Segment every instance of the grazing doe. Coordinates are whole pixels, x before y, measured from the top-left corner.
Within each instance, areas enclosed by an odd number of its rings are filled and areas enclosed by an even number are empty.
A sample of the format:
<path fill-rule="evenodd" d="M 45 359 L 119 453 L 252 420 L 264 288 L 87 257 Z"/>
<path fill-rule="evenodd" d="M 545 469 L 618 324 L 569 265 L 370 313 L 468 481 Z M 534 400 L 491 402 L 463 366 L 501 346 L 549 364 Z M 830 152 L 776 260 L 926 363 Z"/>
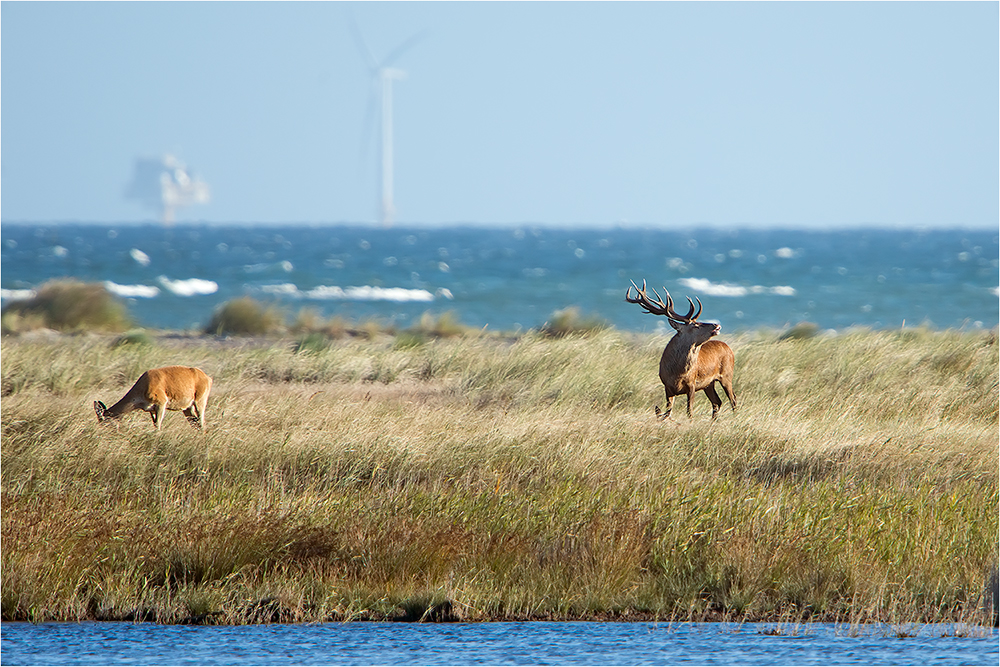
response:
<path fill-rule="evenodd" d="M 99 422 L 120 418 L 133 410 L 142 410 L 150 413 L 155 427 L 159 431 L 166 410 L 182 410 L 190 423 L 200 428 L 204 429 L 204 412 L 212 384 L 212 379 L 198 368 L 179 366 L 170 366 L 148 370 L 143 373 L 123 398 L 109 408 L 103 402 L 95 401 L 94 406 Z"/>
<path fill-rule="evenodd" d="M 692 402 L 696 391 L 704 391 L 712 404 L 712 420 L 723 404 L 714 387 L 714 382 L 719 382 L 726 394 L 735 412 L 737 405 L 732 386 L 734 367 L 734 352 L 725 342 L 710 339 L 720 332 L 721 326 L 717 324 L 696 322 L 703 309 L 699 298 L 697 312 L 694 303 L 688 298 L 690 308 L 687 314 L 682 316 L 674 311 L 671 297 L 664 287 L 666 303 L 661 300 L 654 288 L 655 301 L 647 295 L 645 280 L 641 289 L 633 282 L 626 292 L 626 301 L 640 305 L 646 312 L 656 315 L 665 315 L 677 333 L 668 343 L 661 357 L 659 368 L 659 376 L 665 388 L 666 400 L 665 410 L 661 413 L 658 405 L 654 408 L 659 419 L 669 419 L 675 395 L 687 395 L 687 416 L 692 418 Z M 631 295 L 632 287 L 638 292 L 634 299 Z"/>

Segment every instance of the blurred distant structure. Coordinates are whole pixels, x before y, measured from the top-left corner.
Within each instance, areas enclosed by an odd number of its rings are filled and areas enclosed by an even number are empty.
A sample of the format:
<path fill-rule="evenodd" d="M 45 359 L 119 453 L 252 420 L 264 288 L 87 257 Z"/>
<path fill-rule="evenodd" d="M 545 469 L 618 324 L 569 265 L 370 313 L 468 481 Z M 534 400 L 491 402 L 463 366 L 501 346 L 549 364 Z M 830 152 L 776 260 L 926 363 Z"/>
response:
<path fill-rule="evenodd" d="M 370 127 L 374 109 L 374 99 L 377 94 L 380 101 L 381 111 L 380 154 L 380 216 L 383 226 L 391 226 L 394 221 L 395 209 L 393 197 L 394 176 L 392 81 L 405 79 L 406 72 L 391 66 L 401 55 L 423 37 L 423 32 L 418 33 L 398 46 L 380 62 L 376 60 L 367 45 L 352 15 L 351 20 L 352 33 L 372 76 L 372 92 L 369 97 L 368 108 L 366 115 L 366 127 Z M 369 132 L 365 131 L 365 140 Z"/>
<path fill-rule="evenodd" d="M 207 183 L 192 175 L 184 164 L 172 155 L 168 154 L 160 158 L 137 158 L 134 167 L 133 179 L 126 189 L 125 198 L 139 201 L 143 205 L 159 211 L 161 220 L 165 224 L 170 224 L 174 221 L 176 208 L 198 204 L 207 204 L 210 200 L 210 192 Z"/>

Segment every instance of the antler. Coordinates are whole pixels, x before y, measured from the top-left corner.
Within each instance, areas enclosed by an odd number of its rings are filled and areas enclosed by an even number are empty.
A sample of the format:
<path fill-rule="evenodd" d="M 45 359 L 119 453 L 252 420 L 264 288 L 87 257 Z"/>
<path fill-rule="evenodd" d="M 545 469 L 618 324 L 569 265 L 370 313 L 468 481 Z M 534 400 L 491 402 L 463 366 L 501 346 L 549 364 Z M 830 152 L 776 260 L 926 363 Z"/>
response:
<path fill-rule="evenodd" d="M 642 288 L 640 288 L 631 280 L 631 287 L 627 288 L 625 298 L 627 302 L 638 304 L 648 313 L 656 315 L 664 315 L 669 317 L 672 310 L 672 300 L 668 292 L 664 289 L 668 304 L 664 303 L 657 292 L 653 289 L 654 294 L 656 298 L 654 302 L 646 293 L 646 282 L 644 279 Z M 631 290 L 634 286 L 638 295 L 634 298 L 631 297 Z"/>
<path fill-rule="evenodd" d="M 644 279 L 642 288 L 640 288 L 631 280 L 631 287 L 627 288 L 625 297 L 626 301 L 637 304 L 649 313 L 656 315 L 663 315 L 672 320 L 683 323 L 695 322 L 702 312 L 702 305 L 697 296 L 698 306 L 697 313 L 695 313 L 695 306 L 691 299 L 687 297 L 690 307 L 688 313 L 682 317 L 673 310 L 673 300 L 664 286 L 666 301 L 665 304 L 653 287 L 653 292 L 656 297 L 655 301 L 646 294 L 646 283 Z M 635 298 L 631 298 L 631 290 L 634 286 L 638 294 Z"/>
<path fill-rule="evenodd" d="M 691 300 L 690 297 L 686 297 L 690 305 L 689 312 L 684 318 L 685 321 L 690 322 L 696 322 L 702 311 L 702 304 L 697 296 L 696 300 L 698 303 L 698 308 L 697 313 L 694 313 L 694 304 Z"/>

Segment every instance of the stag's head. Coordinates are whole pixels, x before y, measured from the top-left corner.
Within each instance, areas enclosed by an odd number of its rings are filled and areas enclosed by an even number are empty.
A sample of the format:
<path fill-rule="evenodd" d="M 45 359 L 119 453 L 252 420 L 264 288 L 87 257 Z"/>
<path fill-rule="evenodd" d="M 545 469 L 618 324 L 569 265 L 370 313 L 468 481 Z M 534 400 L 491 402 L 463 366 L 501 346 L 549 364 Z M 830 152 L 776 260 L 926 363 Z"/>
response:
<path fill-rule="evenodd" d="M 632 281 L 631 286 L 627 289 L 625 298 L 628 302 L 637 304 L 650 314 L 666 316 L 671 326 L 681 335 L 693 338 L 694 344 L 702 344 L 720 332 L 722 327 L 718 324 L 697 322 L 702 310 L 702 303 L 697 298 L 697 313 L 695 303 L 688 297 L 689 311 L 685 316 L 674 312 L 672 299 L 668 291 L 664 288 L 666 303 L 662 300 L 653 287 L 652 291 L 656 298 L 650 297 L 647 293 L 645 279 L 641 289 Z M 636 289 L 636 296 L 632 297 L 632 288 Z"/>

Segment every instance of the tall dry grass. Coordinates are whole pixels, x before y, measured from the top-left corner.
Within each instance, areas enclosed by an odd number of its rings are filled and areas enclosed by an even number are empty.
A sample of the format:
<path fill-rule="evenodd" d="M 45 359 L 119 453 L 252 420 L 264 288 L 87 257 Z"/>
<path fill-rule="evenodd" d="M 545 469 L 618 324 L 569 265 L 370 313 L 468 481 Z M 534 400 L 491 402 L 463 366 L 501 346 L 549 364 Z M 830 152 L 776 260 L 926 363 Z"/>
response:
<path fill-rule="evenodd" d="M 230 623 L 362 618 L 451 619 L 547 618 L 816 619 L 849 621 L 991 620 L 983 608 L 985 581 L 998 556 L 998 358 L 996 334 L 913 330 L 780 340 L 766 333 L 727 339 L 737 353 L 736 391 L 742 407 L 709 423 L 709 401 L 698 394 L 694 421 L 656 422 L 652 406 L 663 399 L 655 368 L 665 339 L 607 330 L 558 338 L 548 336 L 344 339 L 309 348 L 282 339 L 229 342 L 160 338 L 150 345 L 117 346 L 102 336 L 2 341 L 2 619 L 44 620 L 91 618 Z M 142 414 L 129 417 L 116 428 L 97 425 L 91 402 L 118 398 L 144 369 L 174 363 L 200 366 L 215 378 L 204 434 L 170 412 L 159 434 Z"/>

